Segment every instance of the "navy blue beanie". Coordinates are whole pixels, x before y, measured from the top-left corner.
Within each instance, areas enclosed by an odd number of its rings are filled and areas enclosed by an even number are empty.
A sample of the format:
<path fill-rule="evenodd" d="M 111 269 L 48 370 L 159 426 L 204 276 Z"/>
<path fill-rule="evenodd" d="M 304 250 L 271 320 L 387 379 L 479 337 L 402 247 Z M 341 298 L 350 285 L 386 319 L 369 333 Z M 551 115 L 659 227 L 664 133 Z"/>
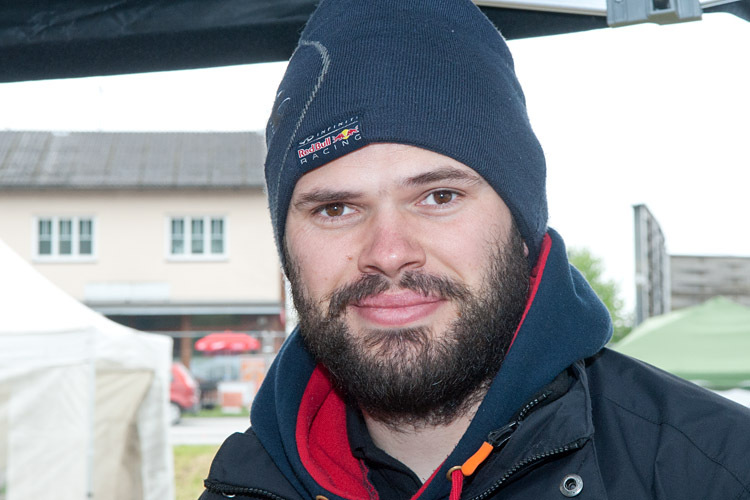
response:
<path fill-rule="evenodd" d="M 288 208 L 295 184 L 304 173 L 369 144 L 389 142 L 413 145 L 445 155 L 472 168 L 491 184 L 509 208 L 529 251 L 530 265 L 535 264 L 547 223 L 545 157 L 529 123 L 523 93 L 515 75 L 512 58 L 505 41 L 489 20 L 468 0 L 381 0 L 375 1 L 323 0 L 308 22 L 279 88 L 266 132 L 267 152 L 265 171 L 271 216 L 277 244 L 281 255 Z"/>

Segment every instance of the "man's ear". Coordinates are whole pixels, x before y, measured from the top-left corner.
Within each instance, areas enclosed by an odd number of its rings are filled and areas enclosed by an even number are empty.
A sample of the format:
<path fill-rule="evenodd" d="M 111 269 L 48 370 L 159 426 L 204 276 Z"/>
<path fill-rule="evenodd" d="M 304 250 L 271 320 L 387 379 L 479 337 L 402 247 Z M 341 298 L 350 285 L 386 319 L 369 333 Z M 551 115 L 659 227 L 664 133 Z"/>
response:
<path fill-rule="evenodd" d="M 528 259 L 529 253 L 529 251 L 527 246 L 525 242 L 523 244 L 525 258 L 526 256 Z"/>

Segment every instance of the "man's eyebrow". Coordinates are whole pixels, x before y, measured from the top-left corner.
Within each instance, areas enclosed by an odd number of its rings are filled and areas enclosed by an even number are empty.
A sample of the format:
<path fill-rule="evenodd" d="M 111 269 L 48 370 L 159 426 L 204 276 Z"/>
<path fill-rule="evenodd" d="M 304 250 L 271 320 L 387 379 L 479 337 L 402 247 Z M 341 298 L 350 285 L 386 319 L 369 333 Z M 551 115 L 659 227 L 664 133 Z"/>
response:
<path fill-rule="evenodd" d="M 293 202 L 293 206 L 298 209 L 305 206 L 337 202 L 362 197 L 362 192 L 343 190 L 315 189 L 315 190 L 300 194 Z"/>
<path fill-rule="evenodd" d="M 417 187 L 435 182 L 446 181 L 457 181 L 469 185 L 480 183 L 482 179 L 479 175 L 449 166 L 445 166 L 411 177 L 402 180 L 400 184 L 407 187 Z M 363 192 L 348 190 L 315 189 L 298 195 L 292 202 L 292 205 L 297 209 L 303 208 L 309 205 L 316 205 L 337 202 L 359 198 L 363 196 Z"/>
<path fill-rule="evenodd" d="M 459 181 L 459 182 L 472 185 L 481 182 L 481 177 L 476 174 L 448 166 L 444 166 L 437 169 L 404 179 L 401 184 L 410 187 L 416 187 L 436 182 L 445 181 Z"/>

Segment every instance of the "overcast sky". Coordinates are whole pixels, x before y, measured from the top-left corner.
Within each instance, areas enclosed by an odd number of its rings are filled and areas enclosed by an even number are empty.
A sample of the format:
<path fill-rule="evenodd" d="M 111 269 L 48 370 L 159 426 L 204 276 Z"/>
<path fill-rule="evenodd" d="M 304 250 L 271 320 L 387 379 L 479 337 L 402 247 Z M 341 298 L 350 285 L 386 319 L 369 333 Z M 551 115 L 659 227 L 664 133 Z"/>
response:
<path fill-rule="evenodd" d="M 531 120 L 547 155 L 550 225 L 559 231 L 569 246 L 585 246 L 604 260 L 607 276 L 618 282 L 627 305 L 634 305 L 633 204 L 645 203 L 660 222 L 671 254 L 750 255 L 750 91 L 750 58 L 750 24 L 726 14 L 711 14 L 699 22 L 662 27 L 647 25 L 509 42 L 520 81 L 525 89 Z M 177 72 L 0 84 L 0 130 L 227 131 L 263 129 L 285 64 L 277 63 Z"/>

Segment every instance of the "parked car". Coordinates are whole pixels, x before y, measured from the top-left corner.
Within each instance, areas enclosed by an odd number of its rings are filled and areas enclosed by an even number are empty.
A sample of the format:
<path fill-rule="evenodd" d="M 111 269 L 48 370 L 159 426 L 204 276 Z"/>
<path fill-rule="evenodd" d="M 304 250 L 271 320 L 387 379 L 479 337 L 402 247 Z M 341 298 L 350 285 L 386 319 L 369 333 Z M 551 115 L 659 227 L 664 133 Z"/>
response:
<path fill-rule="evenodd" d="M 178 423 L 183 413 L 187 412 L 196 413 L 200 408 L 201 392 L 198 383 L 187 368 L 181 362 L 173 362 L 171 369 L 170 400 L 170 423 L 174 425 Z"/>

